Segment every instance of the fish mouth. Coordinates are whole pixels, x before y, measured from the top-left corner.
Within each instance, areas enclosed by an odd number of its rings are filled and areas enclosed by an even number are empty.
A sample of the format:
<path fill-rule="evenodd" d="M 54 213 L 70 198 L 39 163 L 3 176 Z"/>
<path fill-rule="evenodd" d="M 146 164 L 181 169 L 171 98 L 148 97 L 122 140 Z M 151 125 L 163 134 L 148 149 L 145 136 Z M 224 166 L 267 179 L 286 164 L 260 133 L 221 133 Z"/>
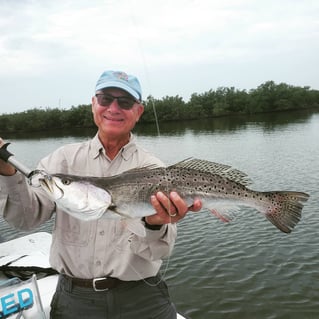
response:
<path fill-rule="evenodd" d="M 47 192 L 52 193 L 53 193 L 52 181 L 52 177 L 50 176 L 44 176 L 44 177 L 39 179 L 39 181 L 41 185 Z"/>
<path fill-rule="evenodd" d="M 50 175 L 45 175 L 44 177 L 39 179 L 39 182 L 42 187 L 48 194 L 52 196 L 56 193 L 54 188 L 56 187 L 59 191 L 60 191 L 61 195 L 59 198 L 63 197 L 63 191 L 55 182 L 52 176 Z"/>

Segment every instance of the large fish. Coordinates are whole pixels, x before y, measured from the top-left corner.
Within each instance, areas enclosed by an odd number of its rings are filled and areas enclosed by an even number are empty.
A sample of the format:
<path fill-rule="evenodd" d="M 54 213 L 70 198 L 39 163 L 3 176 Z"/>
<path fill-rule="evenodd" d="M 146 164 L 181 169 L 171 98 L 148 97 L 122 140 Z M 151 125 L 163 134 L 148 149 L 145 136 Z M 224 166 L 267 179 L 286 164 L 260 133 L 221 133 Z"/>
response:
<path fill-rule="evenodd" d="M 119 175 L 108 177 L 83 177 L 63 174 L 45 175 L 40 179 L 41 186 L 58 207 L 75 217 L 84 220 L 91 220 L 101 218 L 113 218 L 140 219 L 145 216 L 153 215 L 155 213 L 150 203 L 150 196 L 160 190 L 167 194 L 173 191 L 178 192 L 190 206 L 195 198 L 201 198 L 204 210 L 209 210 L 222 220 L 229 221 L 229 215 L 244 206 L 253 208 L 265 215 L 268 220 L 285 233 L 289 233 L 300 220 L 303 204 L 309 197 L 307 193 L 291 191 L 280 191 L 260 192 L 252 190 L 247 187 L 250 182 L 246 174 L 229 166 L 198 159 L 188 159 L 165 168 L 148 167 L 130 170 Z"/>

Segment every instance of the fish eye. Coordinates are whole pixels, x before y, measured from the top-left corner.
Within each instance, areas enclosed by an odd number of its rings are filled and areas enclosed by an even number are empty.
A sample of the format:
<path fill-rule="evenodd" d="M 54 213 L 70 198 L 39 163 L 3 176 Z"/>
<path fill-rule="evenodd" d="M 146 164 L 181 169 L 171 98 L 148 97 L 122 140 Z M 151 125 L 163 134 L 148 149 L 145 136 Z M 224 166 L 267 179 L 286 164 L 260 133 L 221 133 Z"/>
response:
<path fill-rule="evenodd" d="M 68 178 L 63 178 L 61 181 L 63 185 L 67 185 L 71 184 L 71 180 L 67 179 Z"/>

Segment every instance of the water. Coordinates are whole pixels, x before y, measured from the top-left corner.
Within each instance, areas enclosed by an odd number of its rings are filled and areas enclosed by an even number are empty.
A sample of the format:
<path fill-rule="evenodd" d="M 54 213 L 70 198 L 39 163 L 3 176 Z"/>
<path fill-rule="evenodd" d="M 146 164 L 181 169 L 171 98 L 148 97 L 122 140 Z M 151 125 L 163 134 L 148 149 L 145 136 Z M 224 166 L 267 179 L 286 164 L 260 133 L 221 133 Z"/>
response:
<path fill-rule="evenodd" d="M 291 113 L 279 113 L 274 115 L 261 116 L 248 118 L 231 118 L 168 124 L 161 125 L 161 136 L 157 137 L 155 127 L 137 128 L 136 133 L 141 144 L 169 164 L 190 157 L 197 157 L 231 165 L 247 173 L 254 182 L 251 188 L 258 190 L 295 190 L 307 192 L 311 196 L 303 211 L 303 218 L 291 234 L 283 234 L 260 215 L 249 209 L 242 211 L 231 224 L 224 224 L 207 213 L 190 213 L 179 225 L 178 239 L 172 256 L 165 263 L 162 269 L 170 287 L 171 295 L 179 312 L 192 319 L 263 318 L 272 319 L 319 318 L 319 255 L 318 251 L 319 237 L 318 227 L 319 223 L 319 114 Z M 3 136 L 12 142 L 10 150 L 29 167 L 33 168 L 41 157 L 61 145 L 89 138 L 93 131 L 82 132 L 59 132 L 54 136 L 34 135 L 27 138 L 18 136 Z M 22 234 L 0 221 L 1 237 L 6 240 Z M 39 229 L 50 230 L 52 226 L 51 221 Z"/>

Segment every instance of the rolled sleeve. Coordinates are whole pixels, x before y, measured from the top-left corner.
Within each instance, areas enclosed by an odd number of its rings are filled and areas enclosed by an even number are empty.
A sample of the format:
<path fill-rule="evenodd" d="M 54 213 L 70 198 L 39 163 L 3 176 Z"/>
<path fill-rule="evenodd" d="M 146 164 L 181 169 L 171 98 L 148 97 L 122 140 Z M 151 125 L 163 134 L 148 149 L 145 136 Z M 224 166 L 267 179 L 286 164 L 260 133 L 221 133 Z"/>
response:
<path fill-rule="evenodd" d="M 28 230 L 35 228 L 52 217 L 54 207 L 54 203 L 47 199 L 44 194 L 41 193 L 41 189 L 34 188 L 29 186 L 25 177 L 21 173 L 17 172 L 14 176 L 1 176 L 0 181 L 1 194 L 0 201 L 0 213 L 9 224 L 19 229 Z"/>

